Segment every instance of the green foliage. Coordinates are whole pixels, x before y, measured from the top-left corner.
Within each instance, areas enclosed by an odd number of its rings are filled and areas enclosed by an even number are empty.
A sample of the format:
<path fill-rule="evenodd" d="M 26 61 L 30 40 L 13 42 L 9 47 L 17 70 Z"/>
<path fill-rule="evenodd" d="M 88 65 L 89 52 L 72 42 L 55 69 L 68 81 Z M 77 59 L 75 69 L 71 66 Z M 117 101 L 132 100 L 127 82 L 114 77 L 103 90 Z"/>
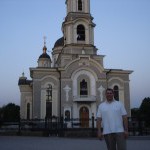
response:
<path fill-rule="evenodd" d="M 132 118 L 136 118 L 139 122 L 142 122 L 143 121 L 147 127 L 150 127 L 150 97 L 146 97 L 148 98 L 144 98 L 142 102 L 140 107 L 138 108 L 132 108 L 131 111 L 131 116 Z"/>
<path fill-rule="evenodd" d="M 1 109 L 0 107 L 0 120 L 4 122 L 12 122 L 19 121 L 20 117 L 20 106 L 16 105 L 12 103 L 11 103 L 7 104 L 7 105 L 2 107 Z"/>
<path fill-rule="evenodd" d="M 146 125 L 150 127 L 150 97 L 146 97 L 148 98 L 144 98 L 144 100 L 143 100 L 141 105 L 139 109 L 140 109 L 140 117 L 143 121 L 143 118 L 146 122 Z"/>
<path fill-rule="evenodd" d="M 140 108 L 140 112 L 145 114 L 150 113 L 150 98 L 148 97 L 149 98 L 144 98 L 144 100 L 143 100 L 141 105 Z"/>
<path fill-rule="evenodd" d="M 131 117 L 139 118 L 140 113 L 140 109 L 138 108 L 132 108 L 131 111 Z"/>

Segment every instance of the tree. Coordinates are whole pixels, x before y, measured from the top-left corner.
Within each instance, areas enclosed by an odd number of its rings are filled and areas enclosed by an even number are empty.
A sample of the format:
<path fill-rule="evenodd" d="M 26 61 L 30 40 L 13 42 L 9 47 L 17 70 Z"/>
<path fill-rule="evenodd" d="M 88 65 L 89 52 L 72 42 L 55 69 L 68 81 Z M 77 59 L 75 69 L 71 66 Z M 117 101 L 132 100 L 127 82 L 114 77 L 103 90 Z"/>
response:
<path fill-rule="evenodd" d="M 19 121 L 20 117 L 20 106 L 16 105 L 12 103 L 11 103 L 7 104 L 7 105 L 2 107 L 1 109 L 0 107 L 0 120 L 4 122 L 12 122 Z"/>
<path fill-rule="evenodd" d="M 150 97 L 146 97 L 148 98 L 144 98 L 144 100 L 143 100 L 141 105 L 139 109 L 140 109 L 140 117 L 145 120 L 146 124 L 146 125 L 150 127 L 150 117 L 149 119 L 150 113 Z"/>
<path fill-rule="evenodd" d="M 131 117 L 139 118 L 140 109 L 138 108 L 132 108 L 131 111 Z"/>

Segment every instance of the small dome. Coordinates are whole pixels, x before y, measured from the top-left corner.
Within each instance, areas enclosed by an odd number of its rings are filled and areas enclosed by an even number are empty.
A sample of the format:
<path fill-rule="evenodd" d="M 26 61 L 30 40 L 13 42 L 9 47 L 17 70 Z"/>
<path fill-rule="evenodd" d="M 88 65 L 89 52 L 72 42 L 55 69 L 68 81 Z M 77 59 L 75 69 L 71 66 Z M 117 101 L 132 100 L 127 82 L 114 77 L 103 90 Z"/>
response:
<path fill-rule="evenodd" d="M 64 46 L 64 37 L 59 38 L 55 43 L 54 46 L 55 49 L 55 47 Z"/>
<path fill-rule="evenodd" d="M 18 85 L 30 85 L 32 82 L 32 80 L 27 80 L 27 77 L 24 76 L 24 73 L 22 74 L 23 76 L 19 78 Z"/>
<path fill-rule="evenodd" d="M 50 59 L 50 56 L 46 53 L 47 49 L 47 48 L 44 44 L 43 51 L 43 55 L 42 53 L 39 57 L 39 59 L 42 58 L 46 58 Z"/>
<path fill-rule="evenodd" d="M 39 58 L 39 59 L 42 58 L 46 58 L 50 59 L 50 56 L 46 53 L 44 53 L 40 55 Z"/>

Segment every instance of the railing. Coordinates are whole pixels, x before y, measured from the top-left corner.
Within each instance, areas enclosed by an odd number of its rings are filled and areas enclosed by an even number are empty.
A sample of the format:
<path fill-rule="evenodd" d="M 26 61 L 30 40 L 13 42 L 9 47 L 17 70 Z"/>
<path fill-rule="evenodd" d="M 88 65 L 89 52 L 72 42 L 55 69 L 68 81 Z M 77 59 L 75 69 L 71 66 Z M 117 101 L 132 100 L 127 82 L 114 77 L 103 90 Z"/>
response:
<path fill-rule="evenodd" d="M 140 136 L 145 135 L 150 135 L 150 127 L 147 126 L 143 117 L 143 119 L 138 119 L 134 117 L 128 117 L 128 123 L 129 135 L 137 136 L 142 135 Z"/>
<path fill-rule="evenodd" d="M 55 117 L 51 117 L 53 118 L 38 119 L 26 120 L 21 120 L 17 122 L 1 122 L 0 127 L 0 134 L 7 132 L 15 132 L 19 134 L 20 134 L 23 132 L 34 132 L 36 131 L 45 133 L 45 135 L 51 135 L 63 136 L 63 134 L 67 131 L 72 130 L 70 131 L 76 130 L 83 131 L 89 129 L 90 132 L 96 132 L 97 128 L 96 127 L 96 119 L 93 117 L 89 119 L 85 119 L 73 118 L 67 119 Z M 145 122 L 142 120 L 138 120 L 135 118 L 130 118 L 132 117 L 128 118 L 129 130 L 129 135 L 135 136 L 144 135 L 150 135 L 150 128 L 149 128 L 145 126 Z"/>

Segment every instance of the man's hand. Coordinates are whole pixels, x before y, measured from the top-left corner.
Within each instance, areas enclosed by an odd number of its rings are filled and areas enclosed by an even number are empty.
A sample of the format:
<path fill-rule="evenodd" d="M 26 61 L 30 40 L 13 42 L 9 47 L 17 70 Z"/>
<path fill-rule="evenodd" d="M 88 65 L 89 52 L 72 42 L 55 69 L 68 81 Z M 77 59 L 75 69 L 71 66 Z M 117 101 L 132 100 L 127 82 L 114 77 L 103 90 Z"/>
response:
<path fill-rule="evenodd" d="M 98 131 L 97 132 L 97 136 L 99 139 L 100 140 L 104 139 L 103 138 L 103 135 L 101 130 L 101 126 L 102 118 L 97 118 L 97 127 Z"/>
<path fill-rule="evenodd" d="M 124 131 L 125 140 L 126 139 L 127 139 L 129 135 L 128 131 Z"/>
<path fill-rule="evenodd" d="M 99 140 L 102 140 L 103 139 L 103 135 L 101 131 L 98 131 L 97 135 Z"/>

